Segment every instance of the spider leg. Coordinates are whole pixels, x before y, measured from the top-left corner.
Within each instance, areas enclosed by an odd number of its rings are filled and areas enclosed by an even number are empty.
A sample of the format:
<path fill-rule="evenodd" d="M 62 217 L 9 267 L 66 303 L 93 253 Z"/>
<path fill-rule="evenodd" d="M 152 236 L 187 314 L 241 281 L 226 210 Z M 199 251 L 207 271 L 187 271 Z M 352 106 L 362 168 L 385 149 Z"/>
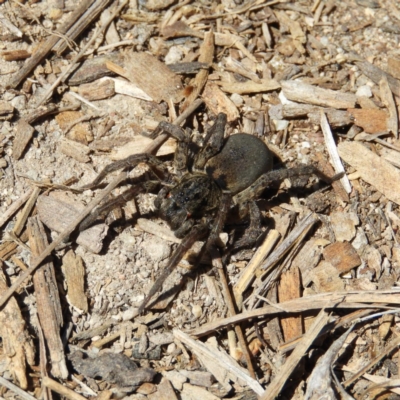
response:
<path fill-rule="evenodd" d="M 164 168 L 163 164 L 157 157 L 147 153 L 143 153 L 141 154 L 135 154 L 128 157 L 122 160 L 119 160 L 110 164 L 106 166 L 90 184 L 82 186 L 83 189 L 90 189 L 96 186 L 101 183 L 104 178 L 110 173 L 115 171 L 129 167 L 134 167 L 143 162 L 155 167 L 162 169 Z"/>
<path fill-rule="evenodd" d="M 304 175 L 309 176 L 314 175 L 328 183 L 331 183 L 343 176 L 343 172 L 332 177 L 328 177 L 313 165 L 304 166 L 293 168 L 270 171 L 262 175 L 250 186 L 233 197 L 234 204 L 240 204 L 252 199 L 256 198 L 273 182 L 282 180 L 288 178 L 296 177 Z"/>
<path fill-rule="evenodd" d="M 224 192 L 220 200 L 218 213 L 212 225 L 209 237 L 206 243 L 206 249 L 213 245 L 217 242 L 219 235 L 222 231 L 225 224 L 226 218 L 231 205 L 232 197 L 230 193 Z"/>
<path fill-rule="evenodd" d="M 230 251 L 235 251 L 240 248 L 245 247 L 249 247 L 253 246 L 259 236 L 261 232 L 261 213 L 258 207 L 254 201 L 249 202 L 244 204 L 248 209 L 250 220 L 250 224 L 248 228 L 243 235 L 241 239 L 236 242 Z"/>
<path fill-rule="evenodd" d="M 178 264 L 184 255 L 199 238 L 205 234 L 207 230 L 207 226 L 204 224 L 200 224 L 194 226 L 190 233 L 184 238 L 175 251 L 171 257 L 167 265 L 159 277 L 155 282 L 147 295 L 141 304 L 138 310 L 138 313 L 141 314 L 152 297 L 161 289 L 163 284 L 167 278 Z"/>
<path fill-rule="evenodd" d="M 219 113 L 214 124 L 210 129 L 207 134 L 205 138 L 205 145 L 199 152 L 195 158 L 194 163 L 194 169 L 199 171 L 203 170 L 208 160 L 217 154 L 221 149 L 223 145 L 223 142 L 227 117 L 225 113 Z"/>
<path fill-rule="evenodd" d="M 117 207 L 125 204 L 130 200 L 140 193 L 151 190 L 153 186 L 157 185 L 159 182 L 149 181 L 144 183 L 133 186 L 114 198 L 113 198 L 106 202 L 101 206 L 97 208 L 82 221 L 78 228 L 80 232 L 88 228 L 102 215 L 107 214 Z"/>
<path fill-rule="evenodd" d="M 175 152 L 174 161 L 174 165 L 178 178 L 188 171 L 187 170 L 188 148 L 190 140 L 190 133 L 179 126 L 169 123 L 165 121 L 161 121 L 153 133 L 148 137 L 155 138 L 162 133 L 167 133 L 171 136 L 177 140 L 177 147 Z"/>

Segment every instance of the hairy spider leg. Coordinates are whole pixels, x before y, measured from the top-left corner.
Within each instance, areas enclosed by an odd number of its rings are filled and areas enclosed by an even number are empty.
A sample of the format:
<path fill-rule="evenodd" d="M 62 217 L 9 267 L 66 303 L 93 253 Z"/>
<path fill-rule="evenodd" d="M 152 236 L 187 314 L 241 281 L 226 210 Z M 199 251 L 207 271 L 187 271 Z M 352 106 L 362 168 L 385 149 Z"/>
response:
<path fill-rule="evenodd" d="M 233 204 L 240 204 L 256 198 L 273 182 L 280 181 L 289 178 L 301 176 L 309 176 L 314 175 L 328 183 L 330 183 L 342 177 L 343 173 L 338 174 L 332 177 L 327 176 L 313 165 L 304 166 L 286 169 L 282 169 L 270 171 L 260 176 L 254 183 L 244 190 L 233 197 Z"/>
<path fill-rule="evenodd" d="M 229 211 L 231 205 L 232 197 L 229 192 L 223 192 L 220 202 L 218 212 L 214 219 L 208 223 L 211 224 L 210 233 L 209 237 L 206 243 L 206 249 L 210 246 L 215 244 L 218 239 L 219 235 L 222 231 L 224 227 L 227 215 Z"/>
<path fill-rule="evenodd" d="M 245 247 L 249 247 L 253 246 L 262 232 L 261 225 L 261 213 L 259 208 L 253 200 L 252 200 L 238 206 L 247 209 L 249 216 L 250 220 L 250 224 L 241 238 L 234 245 L 230 250 L 232 252 Z"/>
<path fill-rule="evenodd" d="M 112 172 L 130 167 L 134 167 L 141 163 L 146 163 L 157 168 L 165 169 L 162 163 L 157 157 L 147 153 L 141 153 L 132 155 L 126 158 L 112 163 L 106 166 L 90 184 L 82 186 L 82 189 L 90 189 L 100 184 L 106 176 Z"/>
<path fill-rule="evenodd" d="M 161 289 L 163 284 L 168 277 L 172 272 L 182 258 L 185 253 L 189 250 L 194 243 L 206 233 L 207 229 L 206 224 L 199 224 L 194 226 L 190 233 L 186 236 L 178 246 L 172 255 L 167 265 L 153 285 L 145 298 L 138 309 L 138 313 L 141 314 L 152 297 Z"/>
<path fill-rule="evenodd" d="M 83 220 L 79 226 L 79 232 L 87 229 L 102 215 L 110 213 L 114 208 L 120 207 L 124 205 L 129 201 L 135 198 L 139 194 L 148 191 L 152 190 L 153 187 L 160 183 L 153 181 L 149 181 L 137 184 L 126 190 L 119 195 L 106 201 L 103 205 L 97 208 Z"/>
<path fill-rule="evenodd" d="M 177 140 L 177 146 L 174 157 L 174 166 L 176 174 L 179 178 L 180 177 L 189 171 L 187 169 L 188 153 L 188 149 L 190 141 L 190 130 L 185 130 L 179 126 L 169 123 L 165 121 L 162 121 L 153 132 L 150 136 L 152 138 L 158 137 L 157 136 L 162 133 L 166 133 Z"/>

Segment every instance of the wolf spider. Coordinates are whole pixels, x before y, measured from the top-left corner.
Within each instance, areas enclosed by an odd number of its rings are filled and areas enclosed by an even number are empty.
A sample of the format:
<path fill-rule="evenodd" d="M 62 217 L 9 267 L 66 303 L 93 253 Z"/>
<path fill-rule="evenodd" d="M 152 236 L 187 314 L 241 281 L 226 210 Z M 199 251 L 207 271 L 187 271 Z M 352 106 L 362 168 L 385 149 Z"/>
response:
<path fill-rule="evenodd" d="M 250 225 L 247 232 L 235 247 L 244 247 L 254 244 L 260 232 L 260 213 L 254 201 L 273 182 L 292 177 L 315 175 L 329 183 L 341 176 L 330 178 L 311 165 L 288 169 L 272 170 L 273 155 L 261 139 L 249 134 L 241 133 L 224 138 L 225 127 L 227 120 L 226 114 L 220 113 L 206 135 L 203 145 L 190 161 L 189 148 L 191 143 L 190 132 L 166 122 L 161 122 L 151 136 L 153 138 L 162 133 L 166 133 L 178 140 L 174 159 L 175 175 L 168 174 L 167 182 L 163 182 L 155 201 L 155 206 L 159 211 L 160 216 L 167 222 L 177 237 L 182 239 L 165 268 L 139 307 L 139 313 L 143 312 L 149 301 L 161 288 L 165 280 L 194 243 L 202 237 L 207 237 L 203 249 L 205 251 L 215 244 L 220 233 L 223 229 L 228 211 L 235 206 L 239 206 L 240 216 L 247 209 L 250 219 Z M 95 180 L 84 188 L 91 188 L 98 185 L 109 173 L 117 170 L 134 167 L 144 161 L 152 167 L 164 169 L 162 160 L 144 152 L 110 164 L 102 170 Z M 135 197 L 138 193 L 155 189 L 152 181 L 137 184 L 97 209 L 82 222 L 80 230 L 85 229 L 93 223 L 99 215 L 107 213 L 115 207 Z"/>

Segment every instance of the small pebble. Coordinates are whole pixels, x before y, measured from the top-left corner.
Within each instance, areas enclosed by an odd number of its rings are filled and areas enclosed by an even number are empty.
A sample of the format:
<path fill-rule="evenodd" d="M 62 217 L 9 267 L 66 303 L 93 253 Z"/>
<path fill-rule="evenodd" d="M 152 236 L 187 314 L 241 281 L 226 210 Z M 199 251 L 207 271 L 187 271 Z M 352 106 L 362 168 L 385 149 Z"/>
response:
<path fill-rule="evenodd" d="M 202 307 L 199 305 L 193 305 L 192 309 L 192 313 L 195 317 L 197 319 L 201 317 L 202 313 Z"/>

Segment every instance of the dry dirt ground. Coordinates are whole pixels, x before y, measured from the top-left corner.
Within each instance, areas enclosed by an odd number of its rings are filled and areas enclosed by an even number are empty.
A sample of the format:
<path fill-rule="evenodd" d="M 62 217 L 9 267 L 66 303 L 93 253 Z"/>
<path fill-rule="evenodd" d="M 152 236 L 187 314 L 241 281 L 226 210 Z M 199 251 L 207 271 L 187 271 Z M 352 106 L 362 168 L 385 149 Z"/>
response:
<path fill-rule="evenodd" d="M 321 1 L 189 1 L 153 0 L 137 2 L 54 0 L 25 2 L 0 0 L 0 302 L 0 394 L 2 398 L 70 398 L 189 399 L 250 398 L 315 399 L 320 398 L 394 399 L 400 396 L 398 290 L 400 209 L 399 112 L 400 86 L 400 6 L 393 0 Z M 199 263 L 197 255 L 207 237 L 198 240 L 142 314 L 137 309 L 180 243 L 154 209 L 155 193 L 143 193 L 97 221 L 96 225 L 78 236 L 79 212 L 101 196 L 105 186 L 82 190 L 106 165 L 135 153 L 148 151 L 153 142 L 141 134 L 154 130 L 160 121 L 172 122 L 186 111 L 183 127 L 190 128 L 197 149 L 220 111 L 227 114 L 226 136 L 243 131 L 261 138 L 275 155 L 275 169 L 314 164 L 328 176 L 345 171 L 344 177 L 330 185 L 314 177 L 278 181 L 257 199 L 262 231 L 254 247 L 231 250 L 247 231 L 248 217 L 239 218 L 234 207 L 228 215 L 217 251 L 222 260 L 206 251 Z M 157 153 L 166 168 L 173 173 L 174 140 L 168 140 Z M 147 165 L 140 163 L 129 176 L 135 183 L 158 179 Z M 133 186 L 123 181 L 107 196 L 113 198 Z M 40 256 L 50 253 L 44 265 L 33 273 Z M 118 180 L 118 170 L 105 179 L 105 184 Z"/>

